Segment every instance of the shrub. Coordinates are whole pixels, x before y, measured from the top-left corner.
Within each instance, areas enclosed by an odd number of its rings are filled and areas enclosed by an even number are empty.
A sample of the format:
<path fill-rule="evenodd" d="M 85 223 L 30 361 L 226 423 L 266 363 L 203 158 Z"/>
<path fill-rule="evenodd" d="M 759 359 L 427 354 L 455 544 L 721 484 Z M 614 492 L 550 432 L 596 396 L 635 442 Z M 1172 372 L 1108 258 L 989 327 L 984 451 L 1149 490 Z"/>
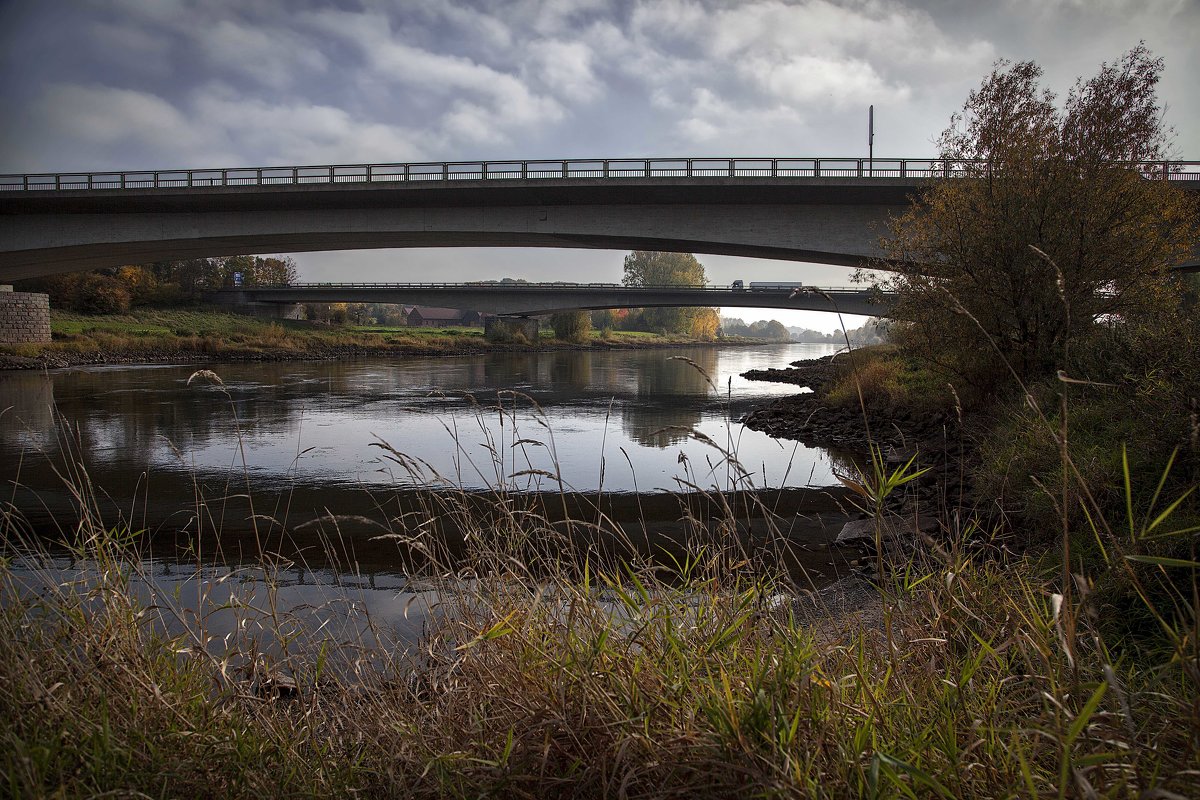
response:
<path fill-rule="evenodd" d="M 81 279 L 76 288 L 73 305 L 76 310 L 88 314 L 119 314 L 128 312 L 131 305 L 131 297 L 129 292 L 119 280 L 108 276 L 97 274 L 88 274 Z"/>
<path fill-rule="evenodd" d="M 907 395 L 900 383 L 901 364 L 896 360 L 887 358 L 871 358 L 858 365 L 845 365 L 827 390 L 826 401 L 837 406 L 857 406 L 859 402 L 859 389 L 861 389 L 863 401 L 869 406 L 893 405 L 905 399 Z"/>
<path fill-rule="evenodd" d="M 583 311 L 572 311 L 553 314 L 550 321 L 556 338 L 561 340 L 580 343 L 588 340 L 591 329 L 591 316 L 589 312 Z"/>

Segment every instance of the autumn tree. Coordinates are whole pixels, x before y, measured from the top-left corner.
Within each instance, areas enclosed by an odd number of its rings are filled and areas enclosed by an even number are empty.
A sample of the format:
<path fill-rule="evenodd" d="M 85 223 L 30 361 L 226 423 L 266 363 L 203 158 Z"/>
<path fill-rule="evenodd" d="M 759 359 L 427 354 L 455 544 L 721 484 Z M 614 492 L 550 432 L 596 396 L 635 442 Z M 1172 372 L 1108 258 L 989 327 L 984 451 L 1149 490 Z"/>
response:
<path fill-rule="evenodd" d="M 998 62 L 937 141 L 943 168 L 957 176 L 936 181 L 905 214 L 893 221 L 885 247 L 896 276 L 889 286 L 898 293 L 894 314 L 907 322 L 903 341 L 937 365 L 983 390 L 1007 376 L 1009 365 L 1024 380 L 1068 367 L 1070 343 L 1083 341 L 1103 327 L 1097 321 L 1144 320 L 1172 312 L 1180 293 L 1169 267 L 1182 262 L 1197 246 L 1197 204 L 1156 168 L 1136 167 L 1135 162 L 1163 162 L 1169 140 L 1156 92 L 1163 65 L 1141 44 L 1087 80 L 1078 80 L 1059 108 L 1052 93 L 1040 86 L 1042 68 L 1031 62 Z"/>
<path fill-rule="evenodd" d="M 693 254 L 650 251 L 634 251 L 625 257 L 624 266 L 623 285 L 631 287 L 666 286 L 699 286 L 708 283 L 704 268 Z M 691 335 L 694 321 L 706 309 L 686 308 L 648 308 L 641 311 L 642 326 L 649 330 L 660 330 L 672 333 Z M 700 324 L 701 330 L 708 330 L 708 321 Z M 711 332 L 715 336 L 715 326 Z"/>
<path fill-rule="evenodd" d="M 589 339 L 592 325 L 591 313 L 585 311 L 567 311 L 553 314 L 550 319 L 551 325 L 555 333 L 555 337 L 559 340 L 580 343 L 585 342 Z"/>
<path fill-rule="evenodd" d="M 689 335 L 693 338 L 703 341 L 710 341 L 715 339 L 720 327 L 720 315 L 715 308 L 703 308 L 691 309 L 692 313 L 690 324 Z"/>

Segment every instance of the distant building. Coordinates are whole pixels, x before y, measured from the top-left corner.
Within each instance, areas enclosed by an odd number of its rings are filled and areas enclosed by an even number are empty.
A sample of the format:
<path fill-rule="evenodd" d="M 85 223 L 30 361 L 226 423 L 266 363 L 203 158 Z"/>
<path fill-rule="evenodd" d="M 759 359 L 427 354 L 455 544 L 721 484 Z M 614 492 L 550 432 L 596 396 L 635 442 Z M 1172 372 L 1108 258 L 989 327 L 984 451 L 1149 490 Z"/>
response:
<path fill-rule="evenodd" d="M 423 306 L 412 306 L 407 315 L 407 326 L 412 327 L 441 327 L 456 326 L 481 327 L 484 323 L 485 315 L 475 311 Z"/>

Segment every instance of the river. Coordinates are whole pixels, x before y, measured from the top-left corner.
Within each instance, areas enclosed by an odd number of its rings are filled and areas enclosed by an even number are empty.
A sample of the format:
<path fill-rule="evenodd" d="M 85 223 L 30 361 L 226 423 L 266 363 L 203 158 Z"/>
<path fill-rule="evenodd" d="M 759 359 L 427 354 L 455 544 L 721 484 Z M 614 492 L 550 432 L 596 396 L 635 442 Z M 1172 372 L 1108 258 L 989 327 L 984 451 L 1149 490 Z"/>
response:
<path fill-rule="evenodd" d="M 741 428 L 737 420 L 752 407 L 797 390 L 795 386 L 742 380 L 740 373 L 833 353 L 833 345 L 794 344 L 603 351 L 563 351 L 328 362 L 227 363 L 207 365 L 212 377 L 191 366 L 111 366 L 0 374 L 0 487 L 32 536 L 52 540 L 66 537 L 80 501 L 71 487 L 91 486 L 85 498 L 110 525 L 119 519 L 147 532 L 146 580 L 167 585 L 211 578 L 254 563 L 265 546 L 286 565 L 280 585 L 300 602 L 312 600 L 300 587 L 335 583 L 378 592 L 372 604 L 390 609 L 403 601 L 408 578 L 394 542 L 376 537 L 421 510 L 422 488 L 453 487 L 486 497 L 560 497 L 563 515 L 600 507 L 615 523 L 636 525 L 636 539 L 653 551 L 680 526 L 680 492 L 694 496 L 712 490 L 765 499 L 777 521 L 746 512 L 746 536 L 786 519 L 786 534 L 802 542 L 828 542 L 843 517 L 834 491 L 836 455 Z M 789 567 L 832 578 L 833 558 L 822 545 L 796 555 Z M 68 556 L 51 552 L 55 570 L 88 570 Z"/>

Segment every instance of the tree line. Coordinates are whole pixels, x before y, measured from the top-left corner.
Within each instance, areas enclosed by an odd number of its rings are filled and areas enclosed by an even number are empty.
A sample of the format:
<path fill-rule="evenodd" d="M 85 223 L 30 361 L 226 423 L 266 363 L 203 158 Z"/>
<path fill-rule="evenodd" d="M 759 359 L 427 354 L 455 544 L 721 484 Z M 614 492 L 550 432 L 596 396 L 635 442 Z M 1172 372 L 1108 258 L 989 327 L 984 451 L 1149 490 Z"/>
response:
<path fill-rule="evenodd" d="M 235 256 L 157 262 L 141 265 L 130 265 L 42 277 L 19 282 L 19 290 L 47 293 L 53 307 L 93 314 L 124 313 L 137 306 L 168 306 L 195 303 L 206 291 L 240 285 L 289 285 L 296 281 L 299 272 L 291 256 L 268 257 L 241 255 Z"/>

